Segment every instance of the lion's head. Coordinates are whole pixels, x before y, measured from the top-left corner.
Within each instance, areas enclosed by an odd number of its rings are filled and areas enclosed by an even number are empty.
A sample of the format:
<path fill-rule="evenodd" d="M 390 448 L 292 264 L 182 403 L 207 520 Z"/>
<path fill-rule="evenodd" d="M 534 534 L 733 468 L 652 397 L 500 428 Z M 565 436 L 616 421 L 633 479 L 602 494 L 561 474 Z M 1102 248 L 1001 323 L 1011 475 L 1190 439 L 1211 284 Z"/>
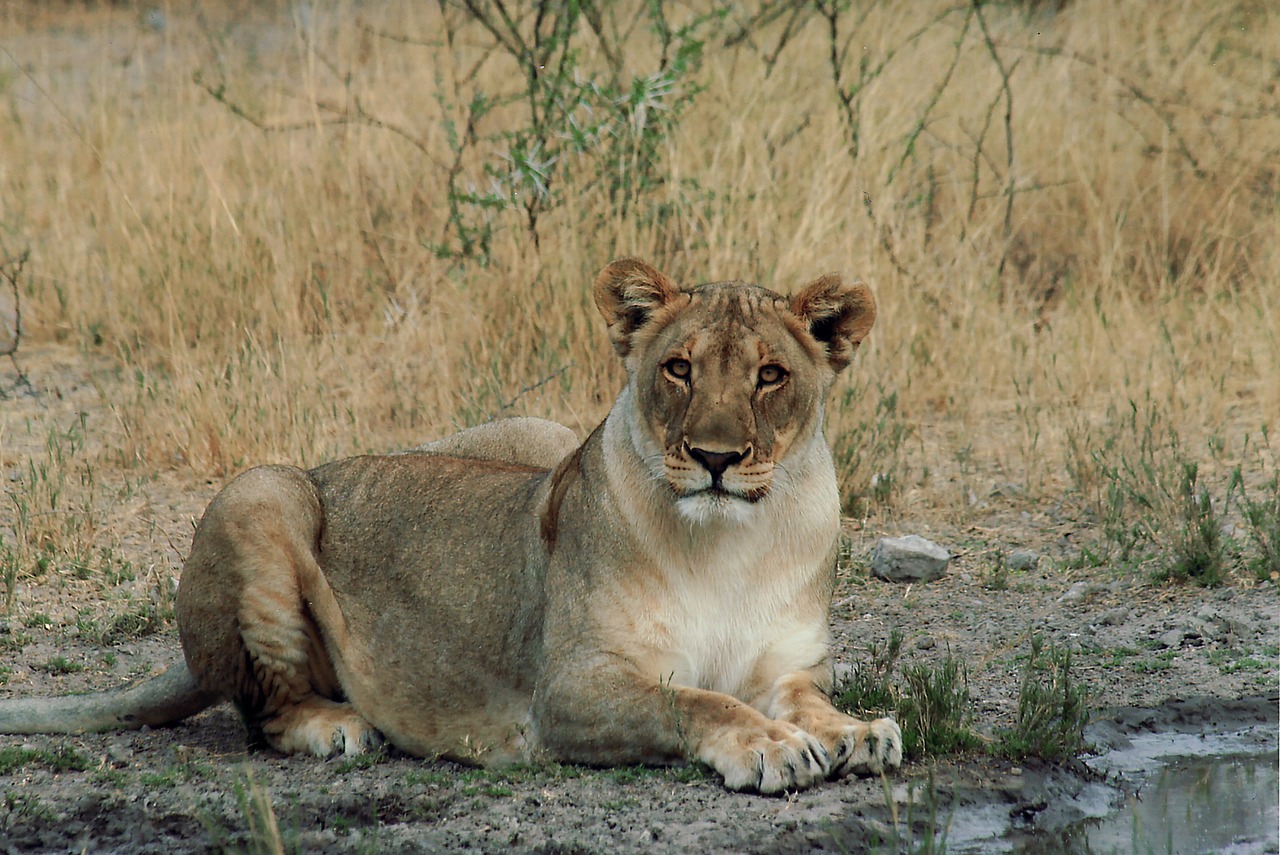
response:
<path fill-rule="evenodd" d="M 636 259 L 620 259 L 604 269 L 596 280 L 595 299 L 609 326 L 611 339 L 628 372 L 633 399 L 631 416 L 639 451 L 654 475 L 667 481 L 682 515 L 693 520 L 748 517 L 750 507 L 770 494 L 791 457 L 820 437 L 824 398 L 837 373 L 845 367 L 874 322 L 876 310 L 871 291 L 861 282 L 848 283 L 836 274 L 820 277 L 789 299 L 761 287 L 739 283 L 719 283 L 681 289 L 652 267 Z"/>

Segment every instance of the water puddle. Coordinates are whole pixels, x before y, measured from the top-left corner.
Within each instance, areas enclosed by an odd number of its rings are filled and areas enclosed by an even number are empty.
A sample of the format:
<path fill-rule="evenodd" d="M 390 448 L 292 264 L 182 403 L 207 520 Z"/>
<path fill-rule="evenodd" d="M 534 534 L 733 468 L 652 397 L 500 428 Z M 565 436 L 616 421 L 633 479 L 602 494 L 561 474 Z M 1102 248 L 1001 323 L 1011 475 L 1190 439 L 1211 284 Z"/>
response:
<path fill-rule="evenodd" d="M 980 804 L 955 810 L 948 827 L 946 851 L 953 853 L 1052 853 L 1056 855 L 1102 855 L 1106 853 L 1140 853 L 1154 855 L 1200 855 L 1204 853 L 1248 855 L 1280 852 L 1280 760 L 1276 724 L 1268 723 L 1224 733 L 1145 732 L 1118 738 L 1114 747 L 1084 762 L 1106 778 L 1101 781 L 1049 781 L 1043 802 L 1028 805 Z"/>

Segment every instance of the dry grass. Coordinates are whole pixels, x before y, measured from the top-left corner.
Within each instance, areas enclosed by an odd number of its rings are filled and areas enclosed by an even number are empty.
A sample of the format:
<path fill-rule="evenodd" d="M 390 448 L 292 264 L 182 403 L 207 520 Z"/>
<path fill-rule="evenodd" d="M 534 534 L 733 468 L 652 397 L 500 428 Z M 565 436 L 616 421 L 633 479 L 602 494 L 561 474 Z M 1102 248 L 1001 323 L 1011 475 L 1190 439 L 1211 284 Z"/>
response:
<path fill-rule="evenodd" d="M 1029 503 L 1089 487 L 1091 451 L 1122 435 L 1132 400 L 1175 428 L 1183 452 L 1220 469 L 1242 462 L 1255 485 L 1274 472 L 1275 457 L 1257 456 L 1242 440 L 1280 415 L 1280 98 L 1280 16 L 1265 3 L 1190 0 L 1158 15 L 1143 5 L 1076 0 L 1056 14 L 1036 3 L 965 5 L 888 1 L 856 4 L 836 21 L 847 110 L 833 84 L 829 22 L 816 11 L 775 16 L 727 47 L 755 5 L 706 26 L 702 65 L 684 80 L 688 109 L 661 143 L 659 172 L 621 208 L 581 158 L 561 164 L 558 202 L 538 219 L 536 242 L 519 210 L 496 211 L 487 265 L 432 252 L 449 238 L 449 119 L 460 128 L 470 96 L 518 91 L 519 69 L 491 50 L 492 38 L 454 12 L 453 47 L 445 46 L 440 8 L 424 3 L 222 4 L 6 4 L 0 14 L 0 255 L 31 249 L 22 292 L 25 350 L 60 341 L 113 366 L 96 381 L 113 418 L 95 420 L 96 483 L 109 471 L 184 469 L 218 480 L 259 461 L 314 463 L 341 454 L 409 445 L 499 414 L 543 414 L 584 432 L 603 416 L 621 379 L 587 293 L 595 271 L 616 255 L 641 254 L 683 280 L 750 279 L 786 292 L 833 268 L 871 282 L 882 308 L 876 330 L 835 397 L 830 419 L 849 491 L 874 497 L 871 478 L 903 513 L 967 514 L 969 492 L 998 481 L 1020 485 Z M 623 78 L 657 68 L 658 42 L 642 25 L 625 42 Z M 482 186 L 496 144 L 483 142 L 457 160 L 459 180 Z M 608 57 L 584 27 L 576 43 L 583 72 L 605 70 Z M 482 137 L 521 126 L 518 103 L 486 114 Z M 0 531 L 14 531 L 10 507 L 0 507 Z"/>

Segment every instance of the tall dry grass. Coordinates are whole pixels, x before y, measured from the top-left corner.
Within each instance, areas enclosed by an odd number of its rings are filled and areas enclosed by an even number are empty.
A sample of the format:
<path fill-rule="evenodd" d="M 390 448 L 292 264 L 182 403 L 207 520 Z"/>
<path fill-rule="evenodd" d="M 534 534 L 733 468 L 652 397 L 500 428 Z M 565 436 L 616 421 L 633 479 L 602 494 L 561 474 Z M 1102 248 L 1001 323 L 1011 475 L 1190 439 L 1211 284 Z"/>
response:
<path fill-rule="evenodd" d="M 843 270 L 872 284 L 882 309 L 875 331 L 833 399 L 829 423 L 849 492 L 890 498 L 913 513 L 964 513 L 971 494 L 996 481 L 1017 484 L 1030 502 L 1088 486 L 1093 449 L 1123 439 L 1124 417 L 1136 406 L 1155 412 L 1189 454 L 1249 465 L 1255 483 L 1274 470 L 1275 459 L 1250 453 L 1242 438 L 1280 420 L 1280 95 L 1280 16 L 1264 2 L 1192 0 L 1172 5 L 1103 2 L 958 4 L 880 0 L 840 10 L 830 4 L 735 4 L 725 18 L 702 23 L 702 60 L 672 96 L 688 107 L 662 141 L 658 173 L 622 207 L 581 155 L 560 164 L 557 203 L 541 214 L 534 237 L 519 209 L 487 211 L 494 238 L 485 264 L 448 256 L 450 187 L 485 186 L 484 164 L 502 164 L 497 135 L 526 121 L 517 100 L 485 113 L 478 143 L 457 157 L 449 145 L 476 93 L 519 93 L 522 72 L 473 19 L 437 6 L 420 3 L 6 5 L 0 15 L 0 244 L 33 252 L 23 284 L 24 349 L 62 341 L 115 366 L 99 383 L 112 426 L 100 426 L 101 467 L 184 468 L 219 479 L 256 462 L 311 463 L 354 452 L 406 446 L 497 415 L 524 413 L 556 418 L 583 432 L 602 417 L 622 380 L 588 296 L 594 271 L 619 254 L 642 255 L 686 282 L 744 278 L 787 292 L 826 270 Z M 605 4 L 604 39 L 583 24 L 573 39 L 582 73 L 606 73 L 611 36 L 624 80 L 659 68 L 660 40 L 641 23 L 626 32 L 642 4 Z M 669 8 L 674 26 L 693 20 L 689 8 Z"/>

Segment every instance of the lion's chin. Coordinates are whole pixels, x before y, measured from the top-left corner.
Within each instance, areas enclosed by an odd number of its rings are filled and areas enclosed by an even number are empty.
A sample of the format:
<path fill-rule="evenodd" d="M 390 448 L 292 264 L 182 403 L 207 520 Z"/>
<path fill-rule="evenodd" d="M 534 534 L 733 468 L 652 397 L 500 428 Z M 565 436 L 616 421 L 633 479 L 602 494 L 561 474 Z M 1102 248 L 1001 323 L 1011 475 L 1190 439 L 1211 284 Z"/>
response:
<path fill-rule="evenodd" d="M 717 522 L 736 523 L 745 523 L 754 519 L 757 511 L 756 498 L 736 494 L 720 488 L 709 488 L 682 496 L 676 500 L 676 508 L 682 518 L 696 525 L 704 525 Z"/>

